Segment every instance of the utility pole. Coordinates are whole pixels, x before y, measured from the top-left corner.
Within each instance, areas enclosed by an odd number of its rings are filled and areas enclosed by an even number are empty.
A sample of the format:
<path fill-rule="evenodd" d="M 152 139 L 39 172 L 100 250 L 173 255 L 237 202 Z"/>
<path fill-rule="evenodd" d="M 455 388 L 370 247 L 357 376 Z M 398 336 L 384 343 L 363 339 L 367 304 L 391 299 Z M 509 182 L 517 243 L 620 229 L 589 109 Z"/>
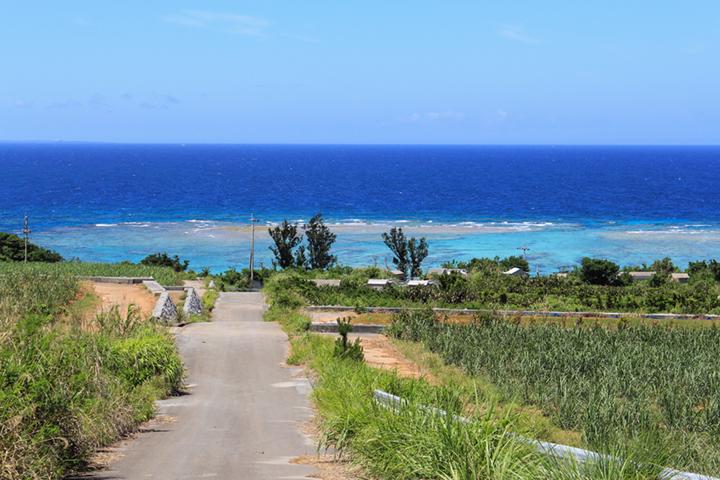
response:
<path fill-rule="evenodd" d="M 28 246 L 29 234 L 32 232 L 29 228 L 29 220 L 27 212 L 24 217 L 23 229 L 22 231 L 24 238 L 24 262 L 27 262 L 28 258 Z"/>
<path fill-rule="evenodd" d="M 531 250 L 530 249 L 530 248 L 526 246 L 523 246 L 516 248 L 524 253 L 522 253 L 523 258 L 526 258 L 527 256 L 527 251 Z"/>
<path fill-rule="evenodd" d="M 249 267 L 250 271 L 250 287 L 252 288 L 254 277 L 254 255 L 255 233 L 255 224 L 258 220 L 254 218 L 254 214 L 251 214 L 251 247 Z"/>

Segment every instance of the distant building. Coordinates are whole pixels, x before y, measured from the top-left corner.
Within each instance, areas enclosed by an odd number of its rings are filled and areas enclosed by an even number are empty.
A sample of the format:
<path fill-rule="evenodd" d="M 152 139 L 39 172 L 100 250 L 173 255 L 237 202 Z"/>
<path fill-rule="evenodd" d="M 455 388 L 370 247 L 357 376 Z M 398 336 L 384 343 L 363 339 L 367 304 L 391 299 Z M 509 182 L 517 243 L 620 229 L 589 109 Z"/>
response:
<path fill-rule="evenodd" d="M 341 283 L 341 279 L 313 279 L 312 282 L 318 287 L 340 287 Z"/>
<path fill-rule="evenodd" d="M 631 278 L 633 282 L 646 281 L 651 279 L 657 272 L 651 271 L 632 271 L 627 273 Z"/>
<path fill-rule="evenodd" d="M 400 280 L 404 279 L 405 275 L 404 272 L 401 271 L 397 269 L 391 269 L 393 270 L 388 270 L 388 273 L 394 278 Z"/>
<path fill-rule="evenodd" d="M 414 280 L 410 280 L 405 284 L 408 286 L 426 286 L 433 285 L 435 282 L 431 280 L 420 280 L 416 279 Z"/>
<path fill-rule="evenodd" d="M 395 279 L 369 279 L 366 284 L 369 288 L 376 289 L 382 289 L 390 285 L 398 283 Z"/>
<path fill-rule="evenodd" d="M 672 273 L 671 276 L 671 280 L 675 282 L 682 283 L 687 283 L 689 280 L 689 274 L 685 273 Z"/>
<path fill-rule="evenodd" d="M 517 267 L 514 267 L 502 273 L 508 276 L 527 277 L 528 273 L 523 270 L 522 269 Z"/>
<path fill-rule="evenodd" d="M 454 273 L 459 275 L 463 277 L 467 277 L 467 272 L 465 269 L 451 268 L 432 268 L 428 270 L 428 276 L 437 276 L 450 275 Z"/>
<path fill-rule="evenodd" d="M 568 278 L 569 274 L 568 272 L 558 272 L 552 275 L 559 278 Z"/>

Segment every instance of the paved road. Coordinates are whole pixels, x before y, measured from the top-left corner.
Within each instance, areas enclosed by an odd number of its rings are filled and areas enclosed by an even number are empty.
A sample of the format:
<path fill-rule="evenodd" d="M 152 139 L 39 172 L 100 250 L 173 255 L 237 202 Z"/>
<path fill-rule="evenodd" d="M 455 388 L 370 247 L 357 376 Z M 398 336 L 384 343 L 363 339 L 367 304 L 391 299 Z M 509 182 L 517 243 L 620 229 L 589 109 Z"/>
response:
<path fill-rule="evenodd" d="M 299 432 L 300 425 L 312 415 L 308 399 L 309 385 L 306 379 L 298 377 L 300 371 L 283 366 L 287 351 L 286 336 L 277 325 L 262 321 L 263 301 L 260 293 L 222 293 L 213 314 L 213 322 L 191 325 L 179 330 L 177 341 L 188 371 L 189 394 L 170 398 L 159 403 L 159 414 L 171 417 L 169 422 L 159 421 L 151 431 L 143 433 L 120 449 L 121 457 L 106 471 L 98 473 L 91 478 L 110 479 L 147 479 L 168 480 L 191 479 L 298 479 L 315 472 L 313 467 L 289 464 L 290 459 L 302 455 L 315 455 L 315 444 Z"/>

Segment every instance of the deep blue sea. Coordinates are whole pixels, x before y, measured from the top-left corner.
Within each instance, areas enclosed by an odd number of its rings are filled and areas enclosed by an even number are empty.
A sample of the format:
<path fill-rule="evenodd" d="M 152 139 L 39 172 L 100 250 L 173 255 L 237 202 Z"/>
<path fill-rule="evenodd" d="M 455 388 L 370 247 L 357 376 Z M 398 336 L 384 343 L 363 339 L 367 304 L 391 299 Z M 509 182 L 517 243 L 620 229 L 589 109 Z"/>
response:
<path fill-rule="evenodd" d="M 108 261 L 135 260 L 160 249 L 190 259 L 193 267 L 211 266 L 214 270 L 246 265 L 249 251 L 249 219 L 252 212 L 264 225 L 286 219 L 301 221 L 321 211 L 338 233 L 337 251 L 341 264 L 384 264 L 390 257 L 379 235 L 391 226 L 402 226 L 412 235 L 428 237 L 431 254 L 428 266 L 454 258 L 518 254 L 519 246 L 528 246 L 531 263 L 546 273 L 575 263 L 584 255 L 606 257 L 624 264 L 635 264 L 669 255 L 682 265 L 693 259 L 720 257 L 720 147 L 378 146 L 137 145 L 40 143 L 36 144 L 0 144 L 0 231 L 20 232 L 24 212 L 29 213 L 33 240 L 70 258 Z M 258 259 L 270 262 L 265 226 L 259 229 Z"/>

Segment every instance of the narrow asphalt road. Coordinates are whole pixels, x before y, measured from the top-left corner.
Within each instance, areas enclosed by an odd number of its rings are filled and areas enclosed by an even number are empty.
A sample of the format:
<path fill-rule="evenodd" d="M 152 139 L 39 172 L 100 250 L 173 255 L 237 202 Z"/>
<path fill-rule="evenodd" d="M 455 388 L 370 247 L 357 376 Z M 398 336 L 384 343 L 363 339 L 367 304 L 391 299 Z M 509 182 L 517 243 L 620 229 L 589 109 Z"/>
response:
<path fill-rule="evenodd" d="M 149 479 L 166 480 L 195 479 L 301 479 L 316 471 L 313 467 L 288 463 L 296 456 L 315 454 L 315 444 L 300 432 L 301 425 L 312 416 L 308 398 L 310 386 L 299 370 L 284 366 L 287 352 L 287 337 L 276 324 L 264 322 L 262 318 L 264 307 L 263 299 L 260 293 L 222 293 L 217 302 L 212 322 L 192 324 L 181 329 L 177 335 L 177 342 L 188 372 L 188 393 L 159 402 L 159 419 L 146 431 L 119 448 L 119 459 L 112 462 L 107 470 L 95 474 L 92 478 L 107 479 Z"/>

